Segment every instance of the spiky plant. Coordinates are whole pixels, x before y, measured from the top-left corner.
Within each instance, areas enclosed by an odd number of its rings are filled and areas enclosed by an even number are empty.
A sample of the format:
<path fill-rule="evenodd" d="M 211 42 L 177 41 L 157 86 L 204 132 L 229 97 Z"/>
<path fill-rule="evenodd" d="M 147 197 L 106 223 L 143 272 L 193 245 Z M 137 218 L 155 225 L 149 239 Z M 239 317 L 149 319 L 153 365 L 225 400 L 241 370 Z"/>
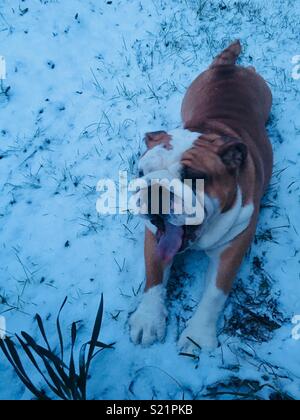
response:
<path fill-rule="evenodd" d="M 60 315 L 67 301 L 66 297 L 57 315 L 56 324 L 60 352 L 57 354 L 50 345 L 46 333 L 42 320 L 39 314 L 35 315 L 39 331 L 44 342 L 44 345 L 40 345 L 27 333 L 22 330 L 21 335 L 15 334 L 17 340 L 21 347 L 19 350 L 11 338 L 7 337 L 0 339 L 0 348 L 22 382 L 31 392 L 34 396 L 40 400 L 49 400 L 53 399 L 49 395 L 50 390 L 58 399 L 65 400 L 87 400 L 87 382 L 89 375 L 89 371 L 92 360 L 98 353 L 104 350 L 113 348 L 114 343 L 108 345 L 98 341 L 103 317 L 103 296 L 102 294 L 91 337 L 89 341 L 81 345 L 79 355 L 77 367 L 75 363 L 74 351 L 77 337 L 77 327 L 76 322 L 73 322 L 71 328 L 71 348 L 68 362 L 65 361 L 65 347 L 60 322 Z M 29 374 L 25 369 L 21 360 L 21 356 L 22 350 L 29 360 L 31 364 L 38 372 L 45 383 L 45 388 L 39 389 L 30 378 Z"/>

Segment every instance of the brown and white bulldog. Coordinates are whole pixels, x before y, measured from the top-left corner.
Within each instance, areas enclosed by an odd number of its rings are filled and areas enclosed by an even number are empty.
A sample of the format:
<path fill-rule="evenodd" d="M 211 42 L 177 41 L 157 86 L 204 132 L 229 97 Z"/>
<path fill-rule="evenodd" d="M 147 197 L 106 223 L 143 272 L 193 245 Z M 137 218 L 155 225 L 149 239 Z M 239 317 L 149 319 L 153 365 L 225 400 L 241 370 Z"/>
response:
<path fill-rule="evenodd" d="M 204 178 L 205 188 L 205 216 L 202 224 L 195 227 L 184 226 L 179 223 L 173 224 L 163 217 L 151 218 L 145 231 L 145 252 L 146 284 L 144 293 L 140 304 L 129 320 L 132 342 L 147 345 L 164 339 L 166 331 L 167 310 L 165 304 L 165 289 L 172 261 L 176 254 L 190 248 L 205 251 L 210 260 L 205 291 L 194 315 L 189 321 L 179 340 L 179 346 L 182 351 L 191 352 L 196 349 L 195 343 L 204 349 L 214 349 L 218 344 L 216 330 L 217 322 L 232 286 L 233 281 L 245 254 L 254 236 L 259 214 L 260 202 L 269 182 L 272 172 L 272 150 L 265 126 L 268 119 L 272 103 L 272 94 L 264 79 L 258 75 L 253 67 L 244 68 L 236 65 L 236 61 L 241 52 L 240 42 L 236 41 L 220 54 L 213 62 L 209 69 L 196 78 L 186 92 L 182 105 L 183 128 L 167 132 L 163 131 L 146 133 L 147 151 L 140 160 L 139 169 L 143 174 L 151 178 L 151 174 L 163 170 L 179 178 Z"/>

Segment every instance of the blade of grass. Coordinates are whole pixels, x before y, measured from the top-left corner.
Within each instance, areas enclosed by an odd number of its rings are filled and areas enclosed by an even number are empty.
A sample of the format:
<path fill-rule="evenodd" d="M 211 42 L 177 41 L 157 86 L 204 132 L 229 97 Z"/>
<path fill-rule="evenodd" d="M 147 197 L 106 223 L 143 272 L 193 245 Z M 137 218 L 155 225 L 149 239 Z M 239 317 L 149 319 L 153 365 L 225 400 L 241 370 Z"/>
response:
<path fill-rule="evenodd" d="M 107 349 L 114 348 L 112 347 L 116 344 L 115 342 L 110 344 L 106 344 L 102 342 L 98 341 L 95 343 L 95 347 L 100 348 Z M 88 344 L 92 343 L 90 342 L 86 343 Z"/>
<path fill-rule="evenodd" d="M 78 385 L 82 393 L 82 397 L 85 401 L 86 397 L 86 392 L 88 373 L 89 369 L 98 340 L 99 335 L 101 327 L 102 320 L 103 314 L 103 295 L 102 293 L 100 304 L 97 313 L 92 333 L 91 340 L 83 345 L 80 350 L 79 361 L 79 378 Z M 89 349 L 87 359 L 86 358 L 86 351 L 88 345 Z"/>
<path fill-rule="evenodd" d="M 90 341 L 89 348 L 86 365 L 86 373 L 88 374 L 89 369 L 92 358 L 98 339 L 101 327 L 103 314 L 103 295 L 102 293 L 100 304 L 98 309 L 94 326 L 91 339 Z"/>
<path fill-rule="evenodd" d="M 62 304 L 58 313 L 58 314 L 56 322 L 59 339 L 61 355 L 61 359 L 63 362 L 64 358 L 64 353 L 63 338 L 60 325 L 60 316 L 61 312 L 65 305 L 67 301 L 67 297 L 66 296 Z"/>
<path fill-rule="evenodd" d="M 46 383 L 53 392 L 58 396 L 63 399 L 65 399 L 65 395 L 63 394 L 59 388 L 55 387 L 50 383 L 45 375 L 40 368 L 30 349 L 29 348 L 28 344 L 26 344 L 16 333 L 16 338 L 17 338 L 24 351 L 33 365 L 37 370 L 43 378 Z"/>
<path fill-rule="evenodd" d="M 17 375 L 22 382 L 31 392 L 34 395 L 41 400 L 51 400 L 46 394 L 39 391 L 33 384 L 30 380 L 25 371 L 22 365 L 18 356 L 15 359 L 16 352 L 12 343 L 8 337 L 4 340 L 0 339 L 0 347 L 7 359 L 14 369 Z M 21 371 L 20 369 L 21 366 Z"/>
<path fill-rule="evenodd" d="M 67 366 L 63 363 L 61 359 L 54 354 L 53 353 L 53 352 L 37 344 L 33 338 L 27 333 L 21 330 L 21 334 L 24 339 L 25 339 L 29 346 L 33 347 L 35 351 L 50 359 L 52 362 L 61 366 L 61 368 L 67 368 Z"/>
<path fill-rule="evenodd" d="M 46 344 L 49 351 L 51 352 L 51 348 L 48 341 L 45 331 L 44 327 L 43 322 L 39 314 L 36 314 L 36 317 L 35 317 L 40 331 L 43 338 Z"/>
<path fill-rule="evenodd" d="M 77 334 L 77 330 L 76 323 L 74 322 L 72 323 L 71 332 L 71 350 L 70 354 L 69 373 L 70 382 L 72 385 L 71 389 L 72 395 L 74 400 L 79 400 L 81 399 L 77 389 L 78 377 L 76 374 L 74 359 L 74 348 L 76 340 Z"/>
<path fill-rule="evenodd" d="M 35 352 L 42 360 L 48 372 L 48 374 L 52 376 L 57 383 L 58 380 L 59 385 L 70 398 L 70 389 L 72 385 L 68 376 L 64 371 L 63 366 L 65 366 L 61 360 L 51 352 L 42 347 L 38 345 L 30 335 L 22 331 L 21 334 L 25 339 L 27 343 Z M 53 370 L 47 359 L 53 364 L 57 372 L 56 374 Z M 56 376 L 58 373 L 59 377 Z"/>
<path fill-rule="evenodd" d="M 197 347 L 201 350 L 202 350 L 201 346 L 191 338 L 189 337 L 186 338 L 190 341 Z"/>
<path fill-rule="evenodd" d="M 101 342 L 97 342 L 96 348 L 100 347 L 100 350 L 99 350 L 93 354 L 92 359 L 92 360 L 101 352 L 106 349 L 113 349 L 115 344 L 115 342 L 108 345 L 105 344 Z"/>
<path fill-rule="evenodd" d="M 81 347 L 79 355 L 79 370 L 78 387 L 80 390 L 82 395 L 82 399 L 85 400 L 86 398 L 86 385 L 87 379 L 86 360 L 86 350 L 88 343 L 84 343 Z"/>

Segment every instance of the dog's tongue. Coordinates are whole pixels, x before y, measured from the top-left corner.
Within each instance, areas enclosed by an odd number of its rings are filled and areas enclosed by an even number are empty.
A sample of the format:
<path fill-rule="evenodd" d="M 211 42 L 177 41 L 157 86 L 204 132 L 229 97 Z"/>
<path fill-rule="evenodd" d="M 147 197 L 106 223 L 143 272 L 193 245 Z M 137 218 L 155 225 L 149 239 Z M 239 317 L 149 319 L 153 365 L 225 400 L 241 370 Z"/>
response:
<path fill-rule="evenodd" d="M 183 240 L 183 234 L 184 232 L 182 226 L 176 226 L 166 222 L 165 225 L 165 231 L 163 232 L 159 231 L 158 238 L 157 250 L 160 257 L 164 262 L 169 263 L 174 257 L 177 253 L 181 247 Z"/>

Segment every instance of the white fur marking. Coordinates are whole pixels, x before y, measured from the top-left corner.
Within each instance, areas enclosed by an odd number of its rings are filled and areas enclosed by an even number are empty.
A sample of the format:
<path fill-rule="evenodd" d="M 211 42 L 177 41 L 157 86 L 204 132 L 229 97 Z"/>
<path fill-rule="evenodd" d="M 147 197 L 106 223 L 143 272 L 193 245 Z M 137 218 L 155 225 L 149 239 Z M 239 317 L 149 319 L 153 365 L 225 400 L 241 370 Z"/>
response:
<path fill-rule="evenodd" d="M 136 311 L 131 316 L 129 321 L 131 340 L 136 344 L 141 344 L 144 346 L 148 346 L 152 344 L 156 341 L 161 341 L 164 339 L 166 332 L 166 325 L 167 311 L 165 305 L 165 289 L 163 285 L 159 285 L 149 289 L 144 295 Z"/>
<path fill-rule="evenodd" d="M 248 227 L 253 213 L 254 208 L 252 204 L 242 207 L 242 197 L 240 189 L 238 187 L 236 203 L 229 211 L 221 214 L 219 210 L 208 220 L 204 221 L 204 225 L 201 234 L 194 247 L 201 250 L 210 250 L 224 245 L 232 240 Z M 205 206 L 207 202 L 207 198 L 205 199 Z"/>
<path fill-rule="evenodd" d="M 239 216 L 236 221 L 234 225 L 228 230 L 227 234 L 223 236 L 217 245 L 218 247 L 223 246 L 229 243 L 230 242 L 246 229 L 249 225 L 254 209 L 254 208 L 253 204 L 249 204 L 243 207 L 242 206 Z"/>
<path fill-rule="evenodd" d="M 139 169 L 143 171 L 145 175 L 155 171 L 168 170 L 172 175 L 175 178 L 180 176 L 181 165 L 180 162 L 182 154 L 192 146 L 194 142 L 202 133 L 199 133 L 179 128 L 179 129 L 172 130 L 168 133 L 171 137 L 170 143 L 173 148 L 169 150 L 163 147 L 163 145 L 158 145 L 146 152 L 139 162 Z"/>

